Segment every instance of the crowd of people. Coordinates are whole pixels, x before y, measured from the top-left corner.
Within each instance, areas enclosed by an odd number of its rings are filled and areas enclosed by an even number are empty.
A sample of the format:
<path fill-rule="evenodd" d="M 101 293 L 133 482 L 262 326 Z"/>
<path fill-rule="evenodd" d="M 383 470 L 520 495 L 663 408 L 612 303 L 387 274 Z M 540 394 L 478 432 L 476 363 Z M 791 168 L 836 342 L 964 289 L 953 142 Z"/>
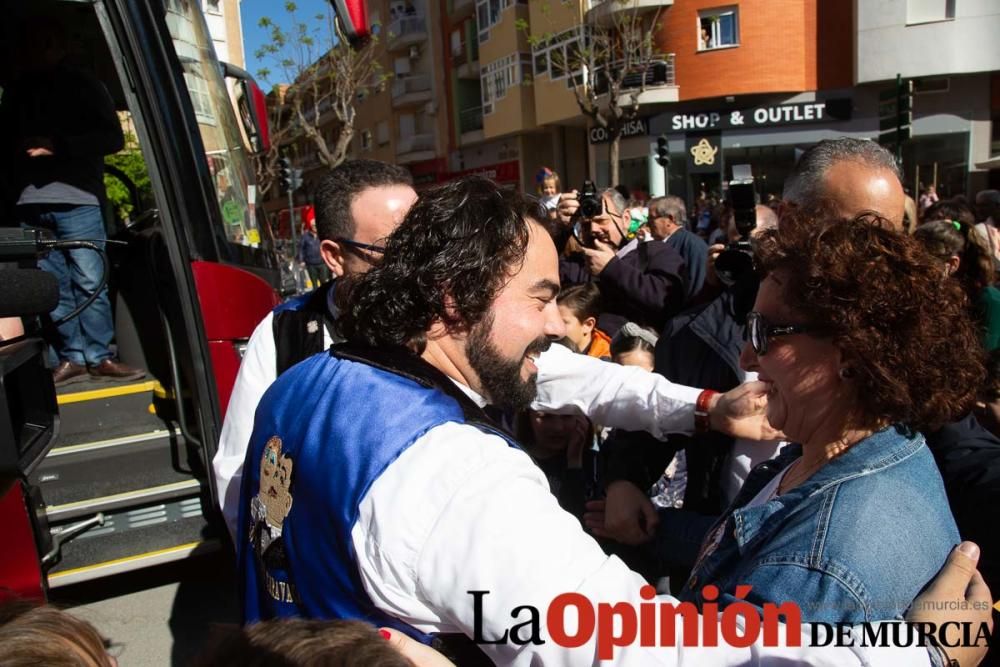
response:
<path fill-rule="evenodd" d="M 641 605 L 649 585 L 663 603 L 690 602 L 707 614 L 735 603 L 798 605 L 804 623 L 992 622 L 976 604 L 1000 588 L 1000 458 L 999 295 L 996 282 L 1000 192 L 978 192 L 975 211 L 964 200 L 921 197 L 918 224 L 907 224 L 905 198 L 894 157 L 873 142 L 838 138 L 805 151 L 786 181 L 782 199 L 757 206 L 748 249 L 732 208 L 721 211 L 715 231 L 675 195 L 635 202 L 613 188 L 598 192 L 598 208 L 585 216 L 578 191 L 562 192 L 558 174 L 543 168 L 536 199 L 472 176 L 416 194 L 406 169 L 369 160 L 348 161 L 326 175 L 317 193 L 315 242 L 310 246 L 334 278 L 275 309 L 256 327 L 239 370 L 214 464 L 222 511 L 237 548 L 245 626 L 207 650 L 204 664 L 323 664 L 308 657 L 350 649 L 354 664 L 451 664 L 434 647 L 460 664 L 591 664 L 597 661 L 594 637 L 569 650 L 551 641 L 521 640 L 509 627 L 521 608 L 545 609 L 556 596 L 573 591 L 595 602 Z M 619 647 L 619 664 L 980 664 L 985 645 L 899 647 L 868 652 L 805 643 L 801 646 Z M 753 270 L 733 281 L 715 269 L 721 255 L 735 252 L 752 258 Z"/>

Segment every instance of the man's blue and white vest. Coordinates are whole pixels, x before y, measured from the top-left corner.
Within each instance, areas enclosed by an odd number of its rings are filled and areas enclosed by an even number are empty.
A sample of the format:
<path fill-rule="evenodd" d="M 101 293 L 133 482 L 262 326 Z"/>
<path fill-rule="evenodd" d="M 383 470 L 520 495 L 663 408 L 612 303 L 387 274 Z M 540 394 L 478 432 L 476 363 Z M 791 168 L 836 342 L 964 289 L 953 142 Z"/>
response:
<path fill-rule="evenodd" d="M 264 395 L 258 407 L 243 475 L 237 544 L 245 623 L 287 616 L 356 619 L 396 628 L 428 643 L 430 637 L 377 609 L 366 593 L 359 574 L 351 533 L 359 514 L 359 506 L 372 484 L 396 458 L 429 430 L 447 422 L 468 423 L 503 438 L 513 447 L 516 443 L 442 373 L 406 350 L 377 350 L 339 345 L 299 363 L 280 376 Z"/>

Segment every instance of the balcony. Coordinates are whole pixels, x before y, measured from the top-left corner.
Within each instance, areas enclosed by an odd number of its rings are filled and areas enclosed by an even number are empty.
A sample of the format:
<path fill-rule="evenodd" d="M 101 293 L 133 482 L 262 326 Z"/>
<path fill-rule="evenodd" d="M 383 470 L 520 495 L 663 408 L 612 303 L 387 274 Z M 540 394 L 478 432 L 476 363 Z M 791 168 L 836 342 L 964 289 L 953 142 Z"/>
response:
<path fill-rule="evenodd" d="M 388 34 L 387 49 L 391 52 L 402 50 L 414 45 L 424 43 L 428 37 L 425 17 L 418 15 L 401 16 L 393 21 L 388 25 Z"/>
<path fill-rule="evenodd" d="M 483 132 L 483 114 L 481 105 L 463 110 L 459 112 L 459 121 L 460 143 L 465 145 L 482 141 L 484 137 Z"/>
<path fill-rule="evenodd" d="M 396 163 L 403 164 L 431 159 L 435 157 L 434 135 L 431 133 L 423 133 L 400 137 L 396 144 Z"/>
<path fill-rule="evenodd" d="M 675 78 L 675 54 L 660 54 L 652 59 L 647 67 L 633 67 L 633 71 L 625 74 L 622 80 L 619 102 L 621 104 L 631 103 L 630 92 L 642 86 L 645 79 L 645 90 L 639 95 L 639 104 L 648 104 L 678 101 L 678 91 Z M 608 81 L 600 69 L 595 72 L 595 90 L 600 96 L 608 93 Z"/>
<path fill-rule="evenodd" d="M 625 13 L 641 14 L 668 8 L 674 4 L 673 0 L 588 0 L 588 6 L 587 19 L 600 25 L 608 25 L 616 21 L 631 20 Z"/>
<path fill-rule="evenodd" d="M 431 82 L 430 75 L 420 74 L 395 78 L 392 83 L 391 95 L 393 109 L 407 108 L 428 102 L 432 99 Z"/>

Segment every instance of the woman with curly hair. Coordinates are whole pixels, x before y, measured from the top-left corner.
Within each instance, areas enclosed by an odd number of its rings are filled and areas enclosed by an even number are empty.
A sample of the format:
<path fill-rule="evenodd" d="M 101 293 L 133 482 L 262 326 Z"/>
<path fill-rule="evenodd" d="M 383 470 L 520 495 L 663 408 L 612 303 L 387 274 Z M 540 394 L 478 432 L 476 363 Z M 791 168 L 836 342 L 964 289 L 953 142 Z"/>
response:
<path fill-rule="evenodd" d="M 682 597 L 703 604 L 708 583 L 718 587 L 720 605 L 732 603 L 743 585 L 752 586 L 746 599 L 754 604 L 796 602 L 805 621 L 852 623 L 900 618 L 960 540 L 939 471 L 920 431 L 934 429 L 971 409 L 983 379 L 982 354 L 961 288 L 953 281 L 941 281 L 941 267 L 913 238 L 893 231 L 889 221 L 868 214 L 846 221 L 832 215 L 791 212 L 756 242 L 755 255 L 763 278 L 754 308 L 747 318 L 748 339 L 740 364 L 769 384 L 767 417 L 793 443 L 775 459 L 754 468 L 730 508 L 709 532 Z"/>
<path fill-rule="evenodd" d="M 1000 291 L 992 285 L 994 278 L 993 262 L 988 250 L 982 243 L 973 226 L 959 219 L 929 221 L 917 228 L 914 236 L 933 255 L 941 261 L 945 275 L 957 281 L 965 292 L 971 308 L 970 314 L 980 327 L 982 342 L 988 353 L 1000 347 Z"/>

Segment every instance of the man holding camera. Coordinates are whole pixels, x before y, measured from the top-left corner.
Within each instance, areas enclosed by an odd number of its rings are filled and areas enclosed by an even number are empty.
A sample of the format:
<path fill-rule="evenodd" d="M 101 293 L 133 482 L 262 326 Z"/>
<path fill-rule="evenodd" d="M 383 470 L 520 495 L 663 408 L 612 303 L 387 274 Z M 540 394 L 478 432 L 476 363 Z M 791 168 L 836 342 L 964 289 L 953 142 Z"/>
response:
<path fill-rule="evenodd" d="M 661 329 L 668 319 L 682 308 L 685 300 L 684 260 L 675 249 L 663 243 L 643 243 L 631 232 L 626 200 L 616 190 L 608 188 L 598 195 L 589 181 L 581 192 L 573 191 L 561 195 L 557 211 L 559 224 L 564 228 L 569 228 L 581 246 L 581 252 L 560 259 L 560 273 L 564 286 L 596 281 L 601 293 L 604 311 L 599 322 L 600 329 L 613 336 L 627 320 Z"/>

